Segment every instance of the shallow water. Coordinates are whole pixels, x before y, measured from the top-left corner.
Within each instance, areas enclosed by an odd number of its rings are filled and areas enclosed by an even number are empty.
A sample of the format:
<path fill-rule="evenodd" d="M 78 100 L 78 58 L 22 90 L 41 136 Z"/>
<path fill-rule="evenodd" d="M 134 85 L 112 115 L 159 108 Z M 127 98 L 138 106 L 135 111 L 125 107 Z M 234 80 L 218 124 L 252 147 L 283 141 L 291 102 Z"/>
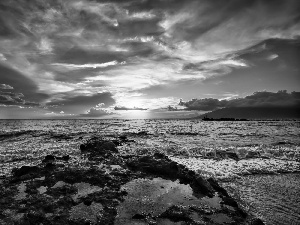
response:
<path fill-rule="evenodd" d="M 87 160 L 80 154 L 79 145 L 91 137 L 100 135 L 115 138 L 125 134 L 129 139 L 134 141 L 118 148 L 121 154 L 153 154 L 153 152 L 163 152 L 176 161 L 183 164 L 207 177 L 214 177 L 219 180 L 226 180 L 235 181 L 225 184 L 235 196 L 245 202 L 250 211 L 255 213 L 270 224 L 300 224 L 299 219 L 294 216 L 298 213 L 300 198 L 296 197 L 299 192 L 299 175 L 281 173 L 300 171 L 300 121 L 248 121 L 242 122 L 186 120 L 0 120 L 0 175 L 9 175 L 12 168 L 24 165 L 37 165 L 46 154 L 65 155 L 70 155 L 69 165 L 74 165 L 84 167 Z M 218 159 L 214 157 L 217 151 L 230 151 L 241 157 L 239 161 L 231 159 Z M 244 158 L 249 153 L 258 153 L 259 157 L 250 159 Z M 263 173 L 270 173 L 278 175 L 258 175 Z M 138 135 L 142 131 L 147 135 Z M 256 175 L 244 176 L 255 173 Z"/>
<path fill-rule="evenodd" d="M 123 202 L 118 206 L 117 210 L 118 214 L 116 218 L 115 225 L 132 224 L 136 222 L 140 222 L 132 218 L 135 214 L 141 215 L 145 215 L 150 214 L 153 216 L 157 216 L 162 213 L 166 211 L 170 206 L 179 204 L 183 206 L 188 206 L 193 205 L 201 207 L 210 207 L 218 209 L 221 209 L 220 202 L 222 199 L 215 195 L 213 198 L 204 197 L 200 198 L 194 196 L 192 188 L 188 185 L 182 184 L 177 181 L 166 180 L 161 178 L 155 178 L 151 180 L 149 179 L 138 179 L 131 181 L 127 184 L 123 185 L 121 189 L 126 191 L 128 194 Z M 222 219 L 216 216 L 213 216 L 215 220 L 215 218 Z M 226 218 L 226 219 L 231 221 L 230 218 Z"/>

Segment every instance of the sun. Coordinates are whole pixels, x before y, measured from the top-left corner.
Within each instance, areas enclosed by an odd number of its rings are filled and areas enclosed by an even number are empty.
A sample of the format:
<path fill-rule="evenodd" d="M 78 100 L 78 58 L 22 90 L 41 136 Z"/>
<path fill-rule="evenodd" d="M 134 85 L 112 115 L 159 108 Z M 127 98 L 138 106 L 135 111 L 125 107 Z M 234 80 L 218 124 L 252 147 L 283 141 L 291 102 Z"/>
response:
<path fill-rule="evenodd" d="M 143 106 L 143 103 L 141 99 L 129 99 L 125 104 L 126 107 L 131 108 L 139 108 Z"/>

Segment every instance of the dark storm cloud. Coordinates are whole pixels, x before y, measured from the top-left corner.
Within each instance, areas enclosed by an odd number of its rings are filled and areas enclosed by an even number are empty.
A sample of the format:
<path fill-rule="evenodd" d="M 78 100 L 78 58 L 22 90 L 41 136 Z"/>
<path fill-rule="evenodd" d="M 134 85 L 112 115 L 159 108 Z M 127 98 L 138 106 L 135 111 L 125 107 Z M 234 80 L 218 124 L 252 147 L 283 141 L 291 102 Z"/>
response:
<path fill-rule="evenodd" d="M 289 67 L 295 68 L 299 69 L 300 67 L 298 60 L 300 57 L 300 37 L 291 40 L 287 39 L 268 39 L 246 49 L 239 51 L 235 53 L 236 57 L 235 58 L 244 60 L 251 65 L 257 66 L 265 64 L 274 61 L 278 63 L 280 62 L 285 64 Z"/>
<path fill-rule="evenodd" d="M 62 110 L 68 113 L 73 111 L 74 112 L 79 111 L 77 112 L 85 111 L 99 104 L 105 104 L 106 106 L 110 106 L 114 104 L 115 102 L 114 98 L 113 98 L 111 93 L 107 92 L 103 93 L 99 93 L 89 96 L 78 96 L 74 97 L 68 96 L 63 97 L 63 99 L 59 100 L 54 100 L 47 104 L 49 107 L 53 107 L 57 108 L 58 111 Z"/>
<path fill-rule="evenodd" d="M 116 111 L 121 110 L 128 110 L 126 111 L 130 110 L 128 111 L 133 110 L 148 110 L 146 108 L 132 107 L 134 108 L 122 106 L 117 106 L 113 108 L 115 109 L 113 110 L 118 110 Z"/>
<path fill-rule="evenodd" d="M 178 105 L 185 106 L 187 110 L 197 110 L 208 111 L 213 110 L 224 107 L 225 106 L 227 102 L 225 101 L 221 101 L 217 99 L 209 98 L 207 98 L 203 99 L 193 99 L 189 101 L 185 102 L 181 101 Z"/>
<path fill-rule="evenodd" d="M 0 91 L 0 104 L 8 105 L 15 104 L 23 104 L 26 102 L 22 99 L 21 98 L 25 96 L 21 93 L 17 93 L 5 92 Z"/>
<path fill-rule="evenodd" d="M 7 106 L 20 106 L 27 107 L 36 106 L 40 106 L 40 104 L 38 103 L 26 101 L 24 100 L 24 96 L 22 93 L 18 93 L 6 92 L 0 91 L 0 105 Z"/>
<path fill-rule="evenodd" d="M 229 100 L 222 100 L 210 98 L 202 99 L 193 99 L 189 101 L 185 102 L 181 101 L 178 105 L 185 106 L 187 110 L 201 110 L 206 111 L 215 110 L 221 108 L 244 107 L 300 107 L 300 92 L 293 92 L 289 93 L 286 91 L 278 91 L 277 93 L 264 91 L 262 92 L 256 92 L 251 95 L 244 98 L 240 98 Z"/>
<path fill-rule="evenodd" d="M 259 89 L 275 90 L 284 89 L 291 91 L 299 89 L 300 78 L 299 74 L 300 68 L 298 61 L 300 57 L 300 38 L 291 40 L 287 39 L 268 39 L 248 48 L 233 53 L 227 56 L 236 63 L 244 63 L 245 66 L 227 65 L 226 66 L 218 64 L 214 62 L 209 64 L 206 63 L 207 69 L 214 72 L 211 77 L 208 78 L 203 82 L 208 89 L 211 89 L 215 86 L 219 86 L 225 91 L 240 90 L 246 92 L 253 90 L 252 88 Z M 184 69 L 188 69 L 195 72 L 199 72 L 206 65 L 200 64 L 196 65 L 188 66 Z M 222 72 L 227 76 L 218 76 L 222 73 L 215 73 L 214 69 L 225 68 L 229 69 Z"/>
<path fill-rule="evenodd" d="M 49 97 L 47 94 L 39 92 L 37 86 L 34 81 L 31 80 L 21 73 L 13 69 L 6 66 L 0 64 L 0 73 L 1 83 L 4 83 L 5 87 L 13 87 L 14 91 L 17 93 L 21 93 L 24 95 L 24 99 L 29 100 L 27 101 L 39 102 L 44 100 L 48 97 Z"/>
<path fill-rule="evenodd" d="M 227 104 L 226 103 L 226 107 L 292 107 L 292 106 L 296 107 L 300 107 L 300 92 L 295 92 L 287 93 L 287 91 L 278 91 L 277 93 L 269 92 L 257 92 L 252 95 L 237 99 L 229 100 Z"/>

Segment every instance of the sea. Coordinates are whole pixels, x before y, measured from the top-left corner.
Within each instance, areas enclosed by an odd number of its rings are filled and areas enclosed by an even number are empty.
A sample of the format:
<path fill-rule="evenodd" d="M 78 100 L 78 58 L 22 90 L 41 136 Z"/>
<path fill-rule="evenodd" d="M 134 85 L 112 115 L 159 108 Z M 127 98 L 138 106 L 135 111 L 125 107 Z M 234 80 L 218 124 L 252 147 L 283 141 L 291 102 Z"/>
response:
<path fill-rule="evenodd" d="M 101 137 L 111 139 L 117 139 L 121 136 L 126 136 L 129 141 L 125 144 L 118 147 L 120 154 L 129 155 L 135 154 L 144 155 L 150 155 L 156 152 L 160 152 L 168 155 L 173 160 L 184 165 L 205 177 L 214 177 L 232 195 L 237 199 L 241 207 L 259 217 L 268 225 L 279 224 L 295 225 L 300 223 L 300 121 L 217 121 L 187 120 L 90 120 L 0 120 L 0 178 L 10 176 L 13 168 L 25 165 L 38 165 L 46 155 L 51 154 L 58 156 L 70 155 L 69 165 L 83 167 L 87 165 L 87 159 L 80 152 L 79 145 L 93 137 Z"/>

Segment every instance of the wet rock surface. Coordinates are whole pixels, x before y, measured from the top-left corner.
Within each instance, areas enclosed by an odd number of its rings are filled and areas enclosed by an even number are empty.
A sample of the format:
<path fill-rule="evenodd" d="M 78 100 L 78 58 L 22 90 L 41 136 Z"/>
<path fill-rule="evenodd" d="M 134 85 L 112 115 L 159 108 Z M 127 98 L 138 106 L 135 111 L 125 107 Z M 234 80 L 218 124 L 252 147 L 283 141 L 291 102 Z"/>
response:
<path fill-rule="evenodd" d="M 83 167 L 70 166 L 67 161 L 73 156 L 65 156 L 47 155 L 38 166 L 23 166 L 12 171 L 12 176 L 2 178 L 0 185 L 0 224 L 263 224 L 259 219 L 246 213 L 232 197 L 212 178 L 206 179 L 195 172 L 190 170 L 186 167 L 173 161 L 161 153 L 156 153 L 152 156 L 124 155 L 119 154 L 117 146 L 129 141 L 126 137 L 121 137 L 117 140 L 94 138 L 79 146 L 83 157 L 87 159 L 87 166 Z"/>

